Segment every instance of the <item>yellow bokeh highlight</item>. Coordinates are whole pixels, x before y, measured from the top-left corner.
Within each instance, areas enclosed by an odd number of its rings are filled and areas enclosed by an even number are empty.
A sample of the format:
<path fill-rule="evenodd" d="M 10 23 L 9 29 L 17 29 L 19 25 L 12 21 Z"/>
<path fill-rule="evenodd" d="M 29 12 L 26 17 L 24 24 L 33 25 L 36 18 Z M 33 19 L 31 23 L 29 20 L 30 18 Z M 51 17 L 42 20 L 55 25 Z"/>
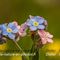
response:
<path fill-rule="evenodd" d="M 60 41 L 58 40 L 53 40 L 55 41 L 51 44 L 48 44 L 47 47 L 48 50 L 54 50 L 56 54 L 57 53 L 58 53 L 60 49 Z"/>
<path fill-rule="evenodd" d="M 9 59 L 12 60 L 22 60 L 22 56 L 13 56 Z"/>
<path fill-rule="evenodd" d="M 7 48 L 7 44 L 5 43 L 1 45 L 0 46 L 0 50 L 6 50 Z"/>

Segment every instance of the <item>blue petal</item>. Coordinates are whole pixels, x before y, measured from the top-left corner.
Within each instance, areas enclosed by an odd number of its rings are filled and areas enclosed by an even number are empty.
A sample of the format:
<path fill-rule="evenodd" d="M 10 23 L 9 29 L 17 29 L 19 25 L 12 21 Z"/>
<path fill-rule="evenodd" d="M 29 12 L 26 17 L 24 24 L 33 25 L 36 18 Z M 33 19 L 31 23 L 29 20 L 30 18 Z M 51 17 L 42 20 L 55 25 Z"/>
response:
<path fill-rule="evenodd" d="M 18 31 L 18 29 L 16 27 L 13 31 L 13 33 L 17 33 Z"/>
<path fill-rule="evenodd" d="M 39 21 L 39 25 L 40 24 L 44 23 L 44 18 L 37 16 L 36 15 L 35 19 L 38 23 Z"/>
<path fill-rule="evenodd" d="M 5 24 L 2 24 L 1 26 L 2 34 L 4 35 L 8 35 L 8 32 L 6 30 L 7 28 Z"/>
<path fill-rule="evenodd" d="M 6 31 L 2 31 L 2 34 L 7 36 L 8 34 L 8 32 Z"/>
<path fill-rule="evenodd" d="M 14 40 L 15 39 L 15 35 L 11 33 L 9 33 L 8 36 L 9 38 Z"/>
<path fill-rule="evenodd" d="M 2 27 L 2 25 L 0 25 L 0 30 Z"/>
<path fill-rule="evenodd" d="M 37 20 L 34 18 L 32 18 L 31 21 L 33 21 L 33 22 Z"/>
<path fill-rule="evenodd" d="M 1 25 L 2 30 L 6 30 L 7 28 L 5 24 Z"/>
<path fill-rule="evenodd" d="M 33 31 L 37 30 L 37 27 L 33 26 L 32 27 L 31 25 L 30 30 Z"/>
<path fill-rule="evenodd" d="M 31 20 L 27 22 L 28 27 L 29 26 L 32 26 L 33 22 Z"/>
<path fill-rule="evenodd" d="M 38 29 L 45 29 L 45 26 L 44 25 L 40 25 L 39 24 Z"/>
<path fill-rule="evenodd" d="M 38 24 L 43 24 L 44 23 L 44 19 L 40 19 L 38 22 L 40 23 Z"/>
<path fill-rule="evenodd" d="M 34 19 L 36 20 L 41 18 L 39 16 L 35 16 Z"/>
<path fill-rule="evenodd" d="M 8 27 L 12 29 L 12 30 L 16 28 L 17 27 L 13 24 L 15 23 L 10 23 L 9 22 Z"/>
<path fill-rule="evenodd" d="M 44 18 L 37 16 L 35 16 L 33 20 L 34 21 L 38 22 L 40 24 L 44 23 Z"/>

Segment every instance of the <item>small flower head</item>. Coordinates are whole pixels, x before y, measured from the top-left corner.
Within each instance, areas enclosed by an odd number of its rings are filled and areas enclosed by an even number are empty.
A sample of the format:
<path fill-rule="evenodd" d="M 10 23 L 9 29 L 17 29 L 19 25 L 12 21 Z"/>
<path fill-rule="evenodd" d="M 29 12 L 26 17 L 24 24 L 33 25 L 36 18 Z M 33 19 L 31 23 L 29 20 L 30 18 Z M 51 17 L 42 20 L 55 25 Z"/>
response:
<path fill-rule="evenodd" d="M 15 24 L 18 29 L 18 32 L 19 36 L 24 37 L 22 36 L 26 36 L 26 32 L 27 24 L 26 22 L 21 25 L 22 26 L 18 25 L 18 24 L 15 20 L 13 23 Z"/>
<path fill-rule="evenodd" d="M 15 35 L 18 31 L 18 30 L 14 23 L 12 22 L 7 25 L 6 24 L 2 24 L 2 28 L 1 26 L 2 31 L 2 35 L 7 36 L 11 39 L 15 39 Z"/>
<path fill-rule="evenodd" d="M 36 31 L 37 29 L 40 30 L 44 30 L 47 24 L 47 21 L 43 18 L 39 16 L 37 16 L 31 17 L 31 16 L 30 14 L 30 18 L 27 20 L 27 27 L 28 25 L 31 31 Z"/>
<path fill-rule="evenodd" d="M 43 30 L 39 30 L 38 33 L 41 39 L 43 45 L 44 44 L 49 43 L 53 43 L 53 39 L 52 41 L 53 35 L 50 34 L 50 33 Z"/>
<path fill-rule="evenodd" d="M 19 32 L 18 32 L 21 37 L 26 36 L 26 32 L 27 26 L 26 22 L 24 23 L 20 26 Z"/>

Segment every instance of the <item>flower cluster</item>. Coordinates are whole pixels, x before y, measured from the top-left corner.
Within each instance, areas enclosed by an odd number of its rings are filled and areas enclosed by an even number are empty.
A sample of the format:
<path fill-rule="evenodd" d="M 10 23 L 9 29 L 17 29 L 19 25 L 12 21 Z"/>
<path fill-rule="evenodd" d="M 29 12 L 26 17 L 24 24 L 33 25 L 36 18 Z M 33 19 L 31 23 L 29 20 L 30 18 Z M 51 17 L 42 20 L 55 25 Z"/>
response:
<path fill-rule="evenodd" d="M 20 26 L 21 25 L 17 25 L 19 24 L 15 21 L 13 21 L 13 22 L 1 24 L 0 27 L 0 38 L 4 37 L 2 36 L 7 37 L 13 40 L 16 40 L 16 36 L 17 37 L 26 35 L 24 31 L 25 27 L 26 29 L 25 24 Z"/>
<path fill-rule="evenodd" d="M 52 41 L 53 35 L 52 36 L 49 32 L 45 31 L 47 26 L 48 25 L 46 20 L 42 17 L 38 16 L 32 16 L 30 15 L 28 20 L 27 21 L 27 25 L 30 30 L 31 31 L 36 32 L 39 36 L 41 38 L 37 38 L 40 40 L 38 41 L 41 41 L 42 44 L 53 43 L 53 39 Z M 35 35 L 35 34 L 34 33 L 34 35 Z M 39 44 L 40 44 L 41 43 L 39 43 Z"/>
<path fill-rule="evenodd" d="M 9 23 L 5 23 L 0 25 L 0 39 L 1 37 L 0 42 L 2 38 L 3 40 L 3 37 L 7 37 L 13 40 L 16 40 L 17 37 L 23 37 L 27 35 L 27 34 L 26 30 L 29 29 L 29 31 L 34 32 L 35 32 L 39 35 L 39 39 L 41 39 L 42 44 L 51 43 L 53 42 L 52 37 L 53 39 L 53 35 L 52 35 L 48 32 L 45 31 L 47 26 L 48 25 L 46 20 L 42 17 L 38 16 L 31 16 L 31 14 L 25 23 L 24 21 L 24 23 L 20 25 L 15 21 Z M 33 35 L 35 35 L 34 33 Z M 33 36 L 33 38 L 34 38 L 34 37 Z"/>

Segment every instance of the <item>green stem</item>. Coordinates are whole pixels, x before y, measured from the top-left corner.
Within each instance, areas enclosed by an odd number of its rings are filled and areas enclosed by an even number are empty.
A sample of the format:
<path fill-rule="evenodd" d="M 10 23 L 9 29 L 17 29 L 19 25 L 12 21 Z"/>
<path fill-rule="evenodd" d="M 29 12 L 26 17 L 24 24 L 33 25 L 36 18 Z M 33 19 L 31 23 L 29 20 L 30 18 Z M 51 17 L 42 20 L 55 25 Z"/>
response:
<path fill-rule="evenodd" d="M 26 55 L 26 54 L 18 44 L 17 42 L 13 40 L 13 41 L 19 49 L 24 55 Z M 22 56 L 26 58 L 23 60 L 27 59 L 25 60 L 29 60 L 29 57 L 28 56 Z"/>
<path fill-rule="evenodd" d="M 31 49 L 30 53 L 35 53 L 37 55 L 33 56 L 30 56 L 29 59 L 32 60 L 39 60 L 39 48 L 35 47 L 36 43 L 36 42 L 39 38 L 38 34 L 37 36 L 36 33 L 32 35 L 31 35 L 33 43 L 33 45 Z M 36 41 L 36 39 L 37 39 L 37 40 Z"/>

